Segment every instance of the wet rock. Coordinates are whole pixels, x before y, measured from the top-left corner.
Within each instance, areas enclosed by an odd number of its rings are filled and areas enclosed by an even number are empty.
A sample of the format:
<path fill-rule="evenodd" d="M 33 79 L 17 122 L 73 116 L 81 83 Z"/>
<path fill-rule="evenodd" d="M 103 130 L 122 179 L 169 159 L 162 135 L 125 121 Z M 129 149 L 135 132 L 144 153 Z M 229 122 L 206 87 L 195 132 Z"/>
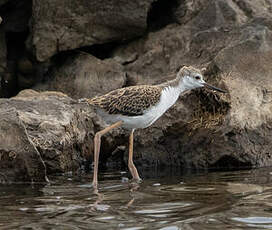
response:
<path fill-rule="evenodd" d="M 95 118 L 95 115 L 89 107 L 84 108 L 80 105 L 74 103 L 72 99 L 59 92 L 47 92 L 39 93 L 33 90 L 25 90 L 15 97 L 10 99 L 0 99 L 0 131 L 1 180 L 10 181 L 45 181 L 45 175 L 59 172 L 76 171 L 82 167 L 88 160 L 93 150 L 92 141 L 94 130 L 94 124 L 99 125 Z"/>
<path fill-rule="evenodd" d="M 0 99 L 0 144 L 0 183 L 19 182 L 25 181 L 34 182 L 46 182 L 46 170 L 45 165 L 41 157 L 39 152 L 32 141 L 29 137 L 28 133 L 24 124 L 20 118 L 20 115 L 16 109 L 12 106 L 11 106 L 9 101 L 5 99 Z"/>
<path fill-rule="evenodd" d="M 71 170 L 75 170 L 79 168 L 90 153 L 86 150 L 90 148 L 91 140 L 89 141 L 90 135 L 92 135 L 93 129 L 93 124 L 91 118 L 93 114 L 90 110 L 84 111 L 72 104 L 73 102 L 69 97 L 59 92 L 50 92 L 38 93 L 34 90 L 21 93 L 10 101 L 16 105 L 12 105 L 19 110 L 20 118 L 24 123 L 31 139 L 40 153 L 42 158 L 45 163 L 48 173 L 57 172 L 63 172 Z"/>
<path fill-rule="evenodd" d="M 125 85 L 126 77 L 123 71 L 123 67 L 111 59 L 100 60 L 89 54 L 85 53 L 80 53 L 75 55 L 71 55 L 64 63 L 51 72 L 51 79 L 45 84 L 37 86 L 36 89 L 40 89 L 53 90 L 60 91 L 74 98 L 91 97 L 101 94 L 103 94 L 115 89 L 120 88 Z"/>
<path fill-rule="evenodd" d="M 73 1 L 68 1 L 62 2 L 49 0 L 43 1 L 34 0 L 33 3 L 33 20 L 31 38 L 29 41 L 29 47 L 34 53 L 38 61 L 44 61 L 60 51 L 75 49 L 75 48 L 114 41 L 124 41 L 139 36 L 143 34 L 147 26 L 146 22 L 148 9 L 153 0 L 129 1 L 103 1 L 99 0 L 85 1 L 80 2 L 76 8 Z"/>

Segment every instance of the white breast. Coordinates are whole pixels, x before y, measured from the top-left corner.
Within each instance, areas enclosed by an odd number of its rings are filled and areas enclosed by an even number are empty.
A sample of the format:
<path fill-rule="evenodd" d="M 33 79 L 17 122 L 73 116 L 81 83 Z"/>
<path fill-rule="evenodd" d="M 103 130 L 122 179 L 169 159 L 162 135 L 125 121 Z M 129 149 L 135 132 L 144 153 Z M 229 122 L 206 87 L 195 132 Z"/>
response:
<path fill-rule="evenodd" d="M 139 116 L 131 116 L 117 115 L 109 114 L 102 110 L 97 111 L 99 115 L 103 117 L 104 120 L 108 123 L 113 123 L 121 120 L 122 121 L 124 122 L 122 126 L 128 129 L 132 129 L 145 128 L 151 125 L 169 109 L 177 100 L 181 91 L 177 88 L 171 87 L 170 86 L 163 89 L 160 99 L 160 101 L 154 106 L 153 106 L 145 111 L 143 115 Z"/>
<path fill-rule="evenodd" d="M 180 92 L 178 88 L 170 87 L 170 86 L 163 89 L 160 99 L 159 103 L 149 109 L 145 112 L 145 115 L 147 119 L 150 117 L 150 122 L 146 127 L 150 126 L 152 124 L 160 117 L 173 105 L 174 105 L 177 100 L 179 96 Z"/>

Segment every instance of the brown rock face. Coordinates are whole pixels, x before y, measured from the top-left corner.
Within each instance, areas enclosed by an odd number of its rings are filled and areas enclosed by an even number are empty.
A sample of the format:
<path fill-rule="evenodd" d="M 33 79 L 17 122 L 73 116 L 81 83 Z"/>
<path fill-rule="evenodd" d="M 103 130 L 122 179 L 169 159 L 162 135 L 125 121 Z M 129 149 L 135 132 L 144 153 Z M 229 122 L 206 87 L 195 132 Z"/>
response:
<path fill-rule="evenodd" d="M 93 130 L 92 113 L 90 109 L 82 109 L 77 105 L 71 104 L 72 100 L 64 94 L 57 92 L 47 92 L 41 93 L 31 90 L 21 91 L 19 95 L 11 99 L 0 99 L 0 110 L 1 118 L 0 125 L 1 129 L 0 136 L 1 176 L 8 181 L 45 181 L 45 172 L 50 173 L 62 172 L 79 169 L 89 157 L 89 155 L 92 150 L 92 142 Z"/>
<path fill-rule="evenodd" d="M 89 46 L 95 44 L 99 44 L 114 41 L 121 41 L 133 38 L 142 35 L 146 28 L 146 23 L 147 13 L 151 3 L 154 0 L 128 1 L 121 0 L 117 1 L 111 0 L 106 2 L 102 0 L 86 0 L 76 3 L 70 0 L 63 1 L 47 0 L 43 1 L 33 0 L 33 16 L 32 39 L 30 46 L 33 46 L 34 53 L 38 61 L 44 61 L 60 51 L 69 50 L 84 46 Z"/>
<path fill-rule="evenodd" d="M 99 94 L 103 94 L 115 89 L 123 87 L 125 85 L 126 79 L 125 73 L 122 66 L 111 59 L 107 60 L 100 60 L 89 54 L 85 53 L 79 53 L 81 54 L 73 55 L 68 58 L 61 66 L 54 69 L 51 74 L 51 79 L 45 84 L 41 84 L 35 88 L 37 89 L 54 90 L 63 92 L 74 98 L 93 97 Z"/>
<path fill-rule="evenodd" d="M 235 38 L 231 43 L 219 52 L 208 66 L 207 73 L 223 87 L 229 91 L 228 95 L 221 95 L 200 90 L 196 91 L 181 99 L 181 104 L 179 103 L 166 114 L 155 126 L 143 131 L 139 131 L 138 142 L 135 146 L 138 153 L 139 164 L 144 163 L 156 165 L 172 165 L 195 169 L 204 168 L 227 168 L 260 167 L 272 165 L 271 143 L 272 113 L 272 81 L 271 77 L 272 69 L 270 62 L 272 55 L 271 45 L 272 39 L 272 33 L 267 27 L 253 23 L 232 32 L 228 35 Z"/>
<path fill-rule="evenodd" d="M 1 107 L 0 126 L 1 131 L 0 134 L 0 183 L 5 183 L 13 181 L 17 182 L 22 181 L 38 182 L 36 181 L 45 182 L 46 180 L 46 170 L 45 165 L 37 149 L 31 139 L 30 139 L 24 124 L 20 118 L 19 114 L 13 106 L 7 106 L 8 102 L 2 99 L 0 102 Z"/>
<path fill-rule="evenodd" d="M 175 72 L 179 65 L 184 64 L 208 67 L 206 73 L 207 80 L 229 90 L 229 94 L 225 96 L 201 90 L 194 91 L 184 97 L 157 122 L 150 128 L 135 132 L 136 137 L 135 152 L 138 165 L 166 165 L 197 169 L 202 168 L 231 168 L 267 166 L 272 164 L 271 143 L 271 115 L 272 103 L 271 86 L 272 86 L 270 61 L 271 57 L 271 13 L 270 16 L 272 2 L 261 1 L 253 5 L 251 1 L 210 1 L 206 5 L 203 0 L 195 4 L 191 1 L 185 1 L 177 7 L 175 13 L 176 18 L 180 24 L 172 24 L 151 33 L 146 37 L 115 49 L 114 56 L 115 60 L 125 64 L 124 69 L 127 73 L 129 84 L 154 84 L 174 76 L 166 74 Z M 263 12 L 263 18 L 258 18 Z"/>

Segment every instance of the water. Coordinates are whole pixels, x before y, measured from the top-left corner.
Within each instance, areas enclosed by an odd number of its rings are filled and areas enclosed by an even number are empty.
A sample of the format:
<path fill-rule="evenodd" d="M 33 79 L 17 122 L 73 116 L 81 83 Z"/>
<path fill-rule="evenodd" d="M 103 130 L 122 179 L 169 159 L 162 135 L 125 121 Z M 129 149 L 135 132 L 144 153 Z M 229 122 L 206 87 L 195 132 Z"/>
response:
<path fill-rule="evenodd" d="M 128 177 L 126 173 L 118 172 L 100 174 L 100 189 L 98 194 L 92 194 L 90 175 L 79 176 L 65 175 L 51 178 L 51 184 L 43 185 L 25 185 L 21 184 L 0 186 L 0 229 L 122 229 L 157 229 L 170 230 L 183 229 L 187 230 L 200 229 L 272 229 L 272 168 L 230 172 L 196 173 L 189 173 L 183 174 L 173 171 L 164 173 L 160 171 L 156 173 L 149 171 L 140 173 L 144 176 L 144 181 L 139 185 L 132 183 L 123 177 Z"/>

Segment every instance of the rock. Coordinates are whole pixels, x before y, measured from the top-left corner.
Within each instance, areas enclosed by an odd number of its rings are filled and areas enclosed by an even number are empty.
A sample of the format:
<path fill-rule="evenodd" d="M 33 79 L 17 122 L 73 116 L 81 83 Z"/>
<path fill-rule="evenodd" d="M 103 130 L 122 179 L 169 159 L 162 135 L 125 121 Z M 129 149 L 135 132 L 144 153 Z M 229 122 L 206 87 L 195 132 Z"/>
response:
<path fill-rule="evenodd" d="M 250 24 L 238 31 L 234 31 L 229 36 L 237 35 L 235 40 L 219 52 L 214 59 L 208 66 L 207 71 L 212 74 L 213 82 L 219 82 L 220 87 L 228 89 L 229 95 L 224 95 L 198 90 L 187 95 L 176 105 L 157 123 L 148 129 L 135 132 L 136 137 L 135 150 L 138 165 L 177 166 L 196 169 L 203 168 L 210 168 L 217 169 L 228 168 L 263 167 L 272 165 L 271 143 L 272 115 L 272 70 L 270 63 L 272 56 L 272 32 L 265 26 Z"/>
<path fill-rule="evenodd" d="M 47 84 L 36 87 L 36 89 L 42 89 L 60 91 L 74 98 L 91 97 L 101 94 L 103 94 L 115 89 L 120 88 L 125 85 L 126 80 L 125 73 L 122 66 L 117 63 L 113 60 L 100 60 L 91 55 L 84 53 L 80 53 L 75 55 L 71 55 L 60 67 L 55 69 L 50 76 L 54 79 L 49 79 Z"/>
<path fill-rule="evenodd" d="M 22 57 L 20 60 L 19 58 L 18 65 L 17 67 L 19 72 L 26 75 L 31 74 L 33 74 L 33 65 L 31 61 L 25 57 Z"/>
<path fill-rule="evenodd" d="M 177 23 L 172 23 L 157 31 L 151 32 L 146 36 L 127 44 L 121 45 L 114 50 L 112 57 L 119 61 L 121 64 L 125 63 L 125 70 L 131 78 L 139 84 L 153 84 L 163 81 L 168 73 L 175 73 L 178 68 L 182 65 L 192 65 L 202 67 L 207 65 L 216 56 L 219 51 L 238 39 L 239 35 L 235 33 L 254 20 L 259 20 L 260 25 L 265 25 L 269 28 L 271 17 L 268 17 L 269 8 L 267 2 L 261 1 L 254 5 L 252 11 L 256 12 L 251 17 L 233 1 L 214 0 L 210 1 L 206 0 L 196 1 L 187 0 L 185 1 L 180 1 L 179 5 L 174 12 Z M 260 20 L 259 15 L 265 5 L 266 17 Z M 242 2 L 250 2 L 252 1 L 246 0 Z M 135 57 L 131 62 L 131 57 Z"/>
<path fill-rule="evenodd" d="M 90 46 L 94 44 L 100 44 L 115 41 L 122 41 L 134 38 L 143 34 L 147 26 L 146 22 L 148 11 L 153 0 L 129 1 L 120 0 L 116 1 L 111 0 L 106 2 L 101 0 L 81 1 L 76 8 L 73 1 L 67 1 L 63 2 L 50 0 L 41 1 L 33 0 L 33 7 L 32 30 L 28 45 L 33 52 L 38 61 L 45 61 L 58 52 L 85 46 Z"/>
<path fill-rule="evenodd" d="M 100 128 L 99 123 L 90 107 L 85 107 L 76 103 L 64 94 L 59 92 L 47 92 L 39 93 L 33 90 L 24 90 L 15 97 L 8 99 L 0 99 L 0 153 L 1 159 L 0 163 L 1 181 L 45 181 L 46 172 L 48 174 L 71 171 L 77 171 L 89 161 L 93 148 L 94 122 Z"/>
<path fill-rule="evenodd" d="M 43 161 L 37 149 L 31 139 L 30 139 L 25 126 L 20 117 L 19 113 L 14 107 L 10 106 L 10 102 L 4 99 L 0 99 L 0 131 L 0 183 L 19 182 L 25 181 L 34 182 L 46 182 L 46 169 Z"/>
<path fill-rule="evenodd" d="M 77 170 L 82 165 L 84 161 L 90 153 L 85 151 L 89 148 L 92 140 L 88 141 L 89 136 L 93 131 L 93 125 L 91 117 L 94 114 L 90 111 L 82 111 L 76 105 L 74 105 L 72 100 L 64 94 L 57 92 L 47 92 L 39 93 L 35 91 L 28 91 L 21 93 L 10 101 L 14 103 L 13 107 L 19 110 L 20 118 L 25 125 L 29 136 L 40 153 L 42 158 L 45 163 L 48 173 L 64 172 L 71 170 Z"/>
<path fill-rule="evenodd" d="M 162 82 L 173 77 L 180 65 L 192 65 L 200 67 L 207 67 L 206 78 L 215 85 L 228 89 L 229 95 L 214 94 L 205 90 L 194 91 L 181 98 L 178 103 L 149 129 L 135 131 L 135 157 L 137 165 L 148 166 L 179 166 L 196 169 L 203 168 L 225 168 L 258 167 L 272 165 L 271 143 L 271 77 L 271 68 L 269 62 L 271 58 L 271 3 L 263 0 L 254 5 L 249 1 L 209 1 L 209 5 L 206 1 L 189 1 L 184 1 L 176 9 L 175 16 L 178 24 L 173 23 L 157 31 L 151 32 L 145 37 L 117 48 L 113 53 L 113 58 L 123 65 L 128 77 L 128 84 L 154 84 Z M 263 17 L 259 18 L 263 12 Z"/>
<path fill-rule="evenodd" d="M 17 63 L 17 77 L 18 87 L 21 89 L 29 88 L 33 87 L 38 80 L 37 79 L 37 75 L 34 68 L 33 67 L 33 63 L 25 56 L 24 56 L 20 58 Z"/>
<path fill-rule="evenodd" d="M 150 128 L 135 131 L 135 160 L 137 165 L 148 166 L 180 166 L 184 168 L 228 168 L 255 167 L 272 165 L 271 144 L 271 96 L 271 63 L 272 31 L 272 1 L 235 0 L 231 1 L 217 0 L 176 0 L 172 2 L 147 0 L 134 2 L 112 1 L 105 2 L 99 1 L 82 2 L 78 7 L 73 7 L 72 1 L 64 2 L 48 0 L 44 1 L 34 0 L 33 5 L 33 15 L 30 34 L 27 41 L 28 47 L 37 60 L 20 63 L 28 57 L 14 52 L 11 56 L 18 57 L 12 66 L 18 67 L 19 75 L 8 72 L 6 79 L 13 79 L 25 74 L 17 81 L 27 85 L 28 75 L 34 69 L 38 69 L 35 76 L 40 80 L 48 76 L 47 83 L 34 88 L 41 90 L 58 90 L 74 98 L 91 97 L 125 86 L 139 84 L 156 84 L 175 77 L 176 71 L 183 65 L 192 65 L 199 68 L 206 67 L 205 76 L 207 81 L 215 85 L 228 90 L 229 94 L 224 95 L 203 89 L 193 91 L 184 95 L 167 113 Z M 92 135 L 106 125 L 92 112 L 89 106 L 73 104 L 72 99 L 62 94 L 51 95 L 29 91 L 24 91 L 17 99 L 7 100 L 22 115 L 21 122 L 27 130 L 27 134 L 41 156 L 49 173 L 60 172 L 79 168 L 84 160 L 92 156 Z M 118 130 L 102 138 L 102 162 L 114 162 L 114 155 L 123 156 L 128 141 L 126 136 L 122 131 Z M 64 148 L 60 143 L 66 134 L 61 127 L 65 127 L 72 138 Z M 32 136 L 40 140 L 46 140 L 47 146 L 35 141 Z M 92 46 L 68 52 L 59 52 L 85 46 Z M 77 146 L 73 156 L 71 146 Z M 13 31 L 20 26 L 12 25 Z M 91 122 L 86 125 L 85 117 Z M 10 92 L 11 88 L 7 87 L 5 92 Z M 82 51 L 93 53 L 96 57 Z M 19 107 L 20 102 L 25 106 Z"/>

